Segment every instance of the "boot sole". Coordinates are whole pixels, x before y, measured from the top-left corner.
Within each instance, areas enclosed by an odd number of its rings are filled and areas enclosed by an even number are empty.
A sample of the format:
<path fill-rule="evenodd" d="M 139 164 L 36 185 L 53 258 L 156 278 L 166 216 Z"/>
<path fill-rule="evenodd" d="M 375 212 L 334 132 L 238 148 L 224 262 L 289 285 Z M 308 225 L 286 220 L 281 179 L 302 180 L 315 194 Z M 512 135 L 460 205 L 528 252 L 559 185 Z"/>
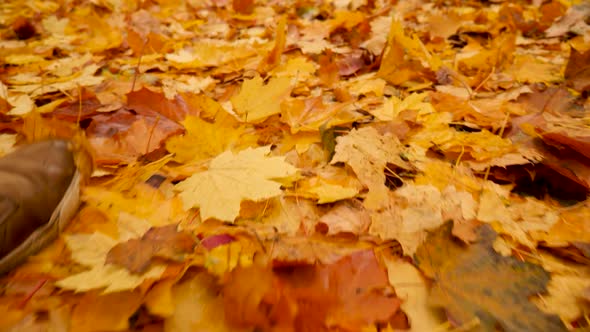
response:
<path fill-rule="evenodd" d="M 30 256 L 35 254 L 55 240 L 67 225 L 76 213 L 80 204 L 80 189 L 81 175 L 77 169 L 64 195 L 52 214 L 49 222 L 37 229 L 22 243 L 16 248 L 0 260 L 0 275 L 13 269 L 25 261 Z"/>

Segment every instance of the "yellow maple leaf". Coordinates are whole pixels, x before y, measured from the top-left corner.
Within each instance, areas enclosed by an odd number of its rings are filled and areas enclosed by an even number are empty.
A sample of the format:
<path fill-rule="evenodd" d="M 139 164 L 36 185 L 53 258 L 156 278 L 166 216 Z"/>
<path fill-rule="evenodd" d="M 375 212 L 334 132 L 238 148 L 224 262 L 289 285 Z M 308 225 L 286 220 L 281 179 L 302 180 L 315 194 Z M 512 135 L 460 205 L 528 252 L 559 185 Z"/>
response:
<path fill-rule="evenodd" d="M 173 136 L 166 141 L 166 149 L 170 152 L 175 154 L 174 159 L 179 162 L 186 162 L 191 160 L 198 161 L 214 157 L 226 150 L 235 142 L 242 132 L 244 128 L 236 126 L 237 122 L 224 112 L 219 112 L 213 123 L 208 122 L 194 116 L 187 116 L 182 123 L 186 130 L 186 134 L 182 136 Z"/>
<path fill-rule="evenodd" d="M 403 100 L 395 96 L 388 97 L 384 97 L 383 107 L 370 111 L 377 119 L 384 121 L 390 121 L 396 119 L 400 113 L 405 110 L 414 110 L 418 111 L 418 114 L 427 114 L 436 112 L 431 103 L 423 101 L 428 97 L 428 93 L 413 93 L 403 99 Z"/>
<path fill-rule="evenodd" d="M 136 186 L 132 192 L 133 198 L 126 196 L 119 192 L 101 187 L 88 187 L 84 188 L 82 196 L 84 201 L 89 205 L 96 207 L 101 210 L 114 219 L 118 218 L 121 212 L 125 212 L 149 221 L 152 226 L 159 226 L 166 225 L 178 220 L 179 215 L 183 213 L 182 204 L 178 199 L 168 198 L 161 192 L 144 183 L 136 184 Z"/>
<path fill-rule="evenodd" d="M 147 221 L 129 216 L 123 215 L 118 219 L 119 236 L 117 240 L 98 232 L 91 234 L 75 234 L 66 236 L 66 243 L 72 254 L 72 259 L 79 264 L 85 266 L 90 269 L 70 276 L 56 282 L 57 287 L 82 292 L 94 289 L 104 289 L 104 294 L 137 288 L 146 279 L 159 278 L 167 267 L 160 264 L 151 266 L 144 274 L 132 274 L 126 268 L 106 263 L 106 258 L 109 251 L 119 242 L 142 236 L 151 226 Z"/>
<path fill-rule="evenodd" d="M 517 56 L 512 66 L 508 69 L 517 81 L 530 83 L 543 82 L 543 83 L 552 82 L 563 80 L 563 76 L 561 70 L 562 65 L 558 63 L 543 62 L 537 57 L 530 55 L 525 55 L 523 56 Z"/>
<path fill-rule="evenodd" d="M 511 140 L 492 133 L 485 129 L 478 132 L 460 132 L 449 126 L 452 121 L 452 117 L 451 113 L 442 112 L 428 114 L 422 117 L 423 129 L 407 140 L 411 144 L 415 144 L 424 148 L 428 148 L 435 146 L 443 152 L 456 155 L 461 159 L 465 159 L 469 156 L 477 161 L 483 161 L 495 158 L 501 157 L 507 154 L 516 152 L 516 147 L 512 144 Z"/>
<path fill-rule="evenodd" d="M 318 204 L 331 203 L 340 200 L 351 198 L 355 196 L 359 191 L 355 188 L 342 186 L 337 184 L 332 184 L 324 181 L 320 181 L 316 186 L 309 188 L 308 192 L 313 194 L 317 196 L 318 200 Z"/>
<path fill-rule="evenodd" d="M 259 75 L 251 79 L 243 82 L 240 92 L 235 96 L 230 99 L 236 112 L 241 116 L 244 121 L 252 123 L 258 123 L 264 120 L 270 116 L 281 112 L 281 101 L 289 95 L 292 89 L 291 83 L 291 79 L 287 77 L 281 77 L 273 78 L 264 86 L 263 81 Z"/>
<path fill-rule="evenodd" d="M 433 307 L 428 306 L 428 301 L 429 289 L 426 281 L 417 268 L 415 268 L 412 264 L 397 258 L 384 257 L 384 263 L 388 271 L 388 277 L 390 284 L 394 287 L 398 297 L 404 299 L 400 306 L 409 317 L 412 323 L 412 327 L 411 331 L 433 331 L 438 330 L 444 321 L 438 313 Z M 413 285 L 409 288 L 407 285 Z"/>
<path fill-rule="evenodd" d="M 175 53 L 167 54 L 166 59 L 170 61 L 173 66 L 179 69 L 192 68 L 197 68 L 213 66 L 218 66 L 223 64 L 252 56 L 257 53 L 256 45 L 251 45 L 247 43 L 231 43 L 214 40 L 206 40 L 206 41 L 196 43 L 191 50 L 181 49 Z"/>
<path fill-rule="evenodd" d="M 276 77 L 292 77 L 296 78 L 299 82 L 308 81 L 314 78 L 314 74 L 317 69 L 315 63 L 303 56 L 299 56 L 297 57 L 291 58 L 284 63 L 280 64 L 272 71 L 272 75 Z"/>
<path fill-rule="evenodd" d="M 548 232 L 554 224 L 559 221 L 559 214 L 555 209 L 535 199 L 530 198 L 526 198 L 520 201 L 510 197 L 509 189 L 500 186 L 491 182 L 486 182 L 481 193 L 478 212 L 477 219 L 484 222 L 495 223 L 500 230 L 500 232 L 508 235 L 518 242 L 530 248 L 536 247 L 536 241 L 531 238 L 530 234 L 536 232 Z"/>
<path fill-rule="evenodd" d="M 380 77 L 395 85 L 400 85 L 409 80 L 416 79 L 424 79 L 422 71 L 427 67 L 434 72 L 442 66 L 441 60 L 436 56 L 431 54 L 422 43 L 417 36 L 409 36 L 405 34 L 403 26 L 399 21 L 394 19 L 392 21 L 386 50 L 383 57 L 382 62 L 377 74 Z"/>
<path fill-rule="evenodd" d="M 217 276 L 222 276 L 227 273 L 238 267 L 246 267 L 253 264 L 254 256 L 258 248 L 249 238 L 247 241 L 237 241 L 218 246 L 208 251 L 205 257 L 204 266 L 207 270 L 210 273 Z"/>
<path fill-rule="evenodd" d="M 283 157 L 269 157 L 270 146 L 253 149 L 249 148 L 234 155 L 231 151 L 226 151 L 212 160 L 207 171 L 195 174 L 176 185 L 175 189 L 179 192 L 185 208 L 199 207 L 202 220 L 210 218 L 216 218 L 220 220 L 232 222 L 239 214 L 241 201 L 246 199 L 255 201 L 281 195 L 280 183 L 272 180 L 290 177 L 296 174 L 297 168 L 285 162 Z"/>

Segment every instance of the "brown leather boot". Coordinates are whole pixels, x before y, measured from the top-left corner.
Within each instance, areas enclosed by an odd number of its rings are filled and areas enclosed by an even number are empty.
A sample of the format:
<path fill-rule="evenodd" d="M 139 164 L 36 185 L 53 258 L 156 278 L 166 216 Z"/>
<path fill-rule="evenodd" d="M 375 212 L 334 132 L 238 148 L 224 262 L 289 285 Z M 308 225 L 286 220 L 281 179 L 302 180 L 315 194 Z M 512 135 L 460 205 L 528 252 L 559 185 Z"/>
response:
<path fill-rule="evenodd" d="M 72 151 L 68 142 L 60 140 L 52 140 L 35 143 L 25 146 L 12 153 L 0 158 L 0 274 L 9 271 L 55 239 L 76 211 L 79 205 L 79 182 L 80 177 L 75 165 Z"/>

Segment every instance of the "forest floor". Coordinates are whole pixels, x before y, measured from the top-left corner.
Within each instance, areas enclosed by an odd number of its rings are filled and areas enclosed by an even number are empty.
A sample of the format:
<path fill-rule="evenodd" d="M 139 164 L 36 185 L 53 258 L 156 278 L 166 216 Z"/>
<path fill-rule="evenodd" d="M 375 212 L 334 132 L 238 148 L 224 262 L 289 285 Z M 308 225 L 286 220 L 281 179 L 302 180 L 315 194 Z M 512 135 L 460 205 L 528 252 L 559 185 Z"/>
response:
<path fill-rule="evenodd" d="M 588 329 L 590 318 L 590 203 L 590 4 L 575 0 L 483 1 L 290 0 L 286 1 L 222 0 L 3 0 L 0 11 L 0 153 L 4 155 L 20 145 L 53 137 L 67 138 L 76 144 L 80 170 L 85 174 L 79 212 L 55 242 L 0 279 L 0 331 L 367 331 L 559 331 Z"/>

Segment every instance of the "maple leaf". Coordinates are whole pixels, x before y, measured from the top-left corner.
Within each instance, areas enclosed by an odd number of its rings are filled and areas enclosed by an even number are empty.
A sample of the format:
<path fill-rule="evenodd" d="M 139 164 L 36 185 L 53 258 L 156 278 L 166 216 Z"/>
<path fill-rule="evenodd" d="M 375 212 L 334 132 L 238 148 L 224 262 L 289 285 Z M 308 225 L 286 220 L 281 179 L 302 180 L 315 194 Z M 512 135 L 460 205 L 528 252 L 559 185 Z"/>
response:
<path fill-rule="evenodd" d="M 370 215 L 358 201 L 353 201 L 349 202 L 343 202 L 338 204 L 324 215 L 322 215 L 318 222 L 318 226 L 327 227 L 327 234 L 332 235 L 340 233 L 351 233 L 357 235 L 362 234 L 368 230 L 370 223 Z"/>
<path fill-rule="evenodd" d="M 547 287 L 548 293 L 540 297 L 534 299 L 534 303 L 545 313 L 556 314 L 565 322 L 575 321 L 579 317 L 581 317 L 588 306 L 582 303 L 581 298 L 584 291 L 590 287 L 590 276 L 585 269 L 577 273 L 570 273 L 562 274 L 564 271 L 557 271 L 553 275 Z"/>
<path fill-rule="evenodd" d="M 497 222 L 501 228 L 501 232 L 513 238 L 520 243 L 534 249 L 536 244 L 528 234 L 535 232 L 547 232 L 559 219 L 559 213 L 545 204 L 530 198 L 520 202 L 514 199 L 510 200 L 508 190 L 503 190 L 500 186 L 492 183 L 486 183 L 481 193 L 477 217 L 478 220 L 486 222 Z"/>
<path fill-rule="evenodd" d="M 167 99 L 163 94 L 155 92 L 142 86 L 140 90 L 130 92 L 126 95 L 128 107 L 143 115 L 155 117 L 162 116 L 174 121 L 179 122 L 185 119 L 185 117 L 189 115 L 196 116 L 198 113 L 198 109 L 192 105 L 186 99 L 179 95 L 175 95 L 171 100 Z"/>
<path fill-rule="evenodd" d="M 193 44 L 192 49 L 181 49 L 174 53 L 165 54 L 165 58 L 174 66 L 179 69 L 192 68 L 199 68 L 211 66 L 218 66 L 233 61 L 237 61 L 241 59 L 250 57 L 256 54 L 256 44 L 244 43 L 234 43 L 218 40 L 209 39 L 204 41 Z"/>
<path fill-rule="evenodd" d="M 185 209 L 189 209 L 193 207 L 200 207 L 201 219 L 216 218 L 220 220 L 232 222 L 239 215 L 240 203 L 244 199 L 259 200 L 273 197 L 281 194 L 280 183 L 272 180 L 290 177 L 297 173 L 297 169 L 284 161 L 283 157 L 269 157 L 270 146 L 253 149 L 249 148 L 236 154 L 229 151 L 224 152 L 212 160 L 207 171 L 195 174 L 175 186 L 175 190 L 180 192 L 180 196 L 183 201 Z"/>
<path fill-rule="evenodd" d="M 395 85 L 399 85 L 409 80 L 416 79 L 425 79 L 428 75 L 428 70 L 434 71 L 438 70 L 441 65 L 441 60 L 429 53 L 422 43 L 416 36 L 410 37 L 405 34 L 401 23 L 394 19 L 391 23 L 390 31 L 386 49 L 378 73 L 380 77 Z M 422 63 L 426 63 L 426 68 Z"/>
<path fill-rule="evenodd" d="M 245 80 L 242 85 L 240 92 L 231 99 L 232 104 L 236 111 L 241 117 L 243 121 L 253 123 L 258 123 L 263 121 L 270 116 L 281 112 L 281 103 L 284 98 L 288 97 L 292 89 L 290 77 L 283 77 L 271 78 L 265 86 L 260 76 L 256 76 L 249 80 Z"/>
<path fill-rule="evenodd" d="M 287 17 L 283 15 L 279 20 L 277 25 L 276 30 L 275 44 L 273 48 L 267 55 L 263 61 L 259 64 L 258 69 L 259 72 L 267 72 L 271 70 L 278 65 L 281 61 L 281 56 L 284 51 L 286 43 L 286 31 Z"/>
<path fill-rule="evenodd" d="M 186 162 L 191 160 L 198 161 L 214 157 L 226 150 L 238 139 L 244 128 L 236 126 L 236 121 L 228 115 L 224 113 L 218 114 L 212 124 L 197 117 L 188 116 L 182 123 L 186 130 L 186 134 L 182 136 L 174 136 L 169 138 L 166 142 L 166 149 L 170 152 L 175 154 L 174 159 L 180 162 Z"/>
<path fill-rule="evenodd" d="M 108 253 L 119 241 L 100 232 L 96 232 L 92 234 L 74 234 L 66 237 L 66 242 L 72 254 L 72 259 L 76 262 L 91 269 L 67 277 L 56 282 L 57 287 L 79 291 L 85 291 L 104 288 L 104 293 L 110 293 L 133 289 L 140 285 L 145 279 L 158 279 L 167 267 L 160 265 L 154 265 L 141 275 L 130 274 L 126 269 L 106 263 Z M 136 218 L 122 217 L 118 221 L 119 240 L 124 241 L 144 234 L 150 227 L 149 223 Z"/>
<path fill-rule="evenodd" d="M 557 247 L 578 241 L 590 243 L 590 208 L 587 203 L 581 203 L 560 211 L 559 220 L 546 232 L 542 232 L 538 234 L 533 234 L 534 238 L 544 241 L 548 245 Z"/>
<path fill-rule="evenodd" d="M 401 155 L 404 150 L 403 146 L 395 136 L 387 135 L 380 135 L 377 130 L 371 127 L 365 127 L 360 129 L 353 129 L 348 135 L 338 137 L 334 156 L 331 163 L 344 162 L 350 165 L 360 180 L 369 190 L 364 203 L 369 208 L 374 209 L 380 207 L 386 200 L 388 189 L 385 185 L 385 170 L 387 163 L 391 163 L 397 166 L 407 169 L 412 169 L 408 162 L 402 160 Z"/>
<path fill-rule="evenodd" d="M 182 261 L 184 255 L 192 252 L 196 244 L 195 240 L 189 234 L 176 231 L 177 226 L 172 224 L 171 225 L 154 228 L 149 229 L 140 239 L 131 239 L 123 243 L 119 243 L 109 250 L 105 263 L 117 265 L 125 267 L 131 272 L 138 274 L 144 273 L 150 266 L 154 258 L 162 258 L 177 261 Z"/>
<path fill-rule="evenodd" d="M 528 82 L 532 83 L 537 82 L 556 82 L 561 80 L 564 78 L 561 74 L 561 65 L 552 63 L 542 62 L 533 56 L 521 56 L 516 58 L 512 66 L 508 71 L 513 73 L 516 80 L 520 82 Z"/>
<path fill-rule="evenodd" d="M 475 217 L 475 202 L 470 193 L 457 191 L 453 186 L 447 187 L 442 191 L 431 185 L 416 185 L 412 183 L 408 183 L 393 192 L 390 198 L 389 205 L 386 209 L 372 213 L 372 222 L 370 230 L 370 234 L 386 239 L 396 239 L 401 245 L 406 255 L 413 255 L 416 249 L 425 239 L 428 230 L 434 229 L 443 224 L 445 220 L 452 219 L 459 220 L 468 220 Z"/>
<path fill-rule="evenodd" d="M 452 223 L 448 222 L 429 235 L 425 243 L 419 247 L 415 255 L 415 263 L 423 273 L 434 281 L 430 296 L 430 304 L 445 308 L 450 321 L 455 325 L 460 326 L 479 321 L 479 331 L 495 331 L 498 324 L 506 331 L 566 331 L 565 327 L 557 316 L 544 314 L 528 299 L 531 295 L 543 292 L 550 278 L 548 273 L 540 266 L 518 260 L 512 257 L 504 257 L 495 252 L 492 246 L 497 234 L 487 225 L 480 226 L 477 231 L 478 242 L 468 246 L 462 245 L 453 240 L 451 233 Z"/>

